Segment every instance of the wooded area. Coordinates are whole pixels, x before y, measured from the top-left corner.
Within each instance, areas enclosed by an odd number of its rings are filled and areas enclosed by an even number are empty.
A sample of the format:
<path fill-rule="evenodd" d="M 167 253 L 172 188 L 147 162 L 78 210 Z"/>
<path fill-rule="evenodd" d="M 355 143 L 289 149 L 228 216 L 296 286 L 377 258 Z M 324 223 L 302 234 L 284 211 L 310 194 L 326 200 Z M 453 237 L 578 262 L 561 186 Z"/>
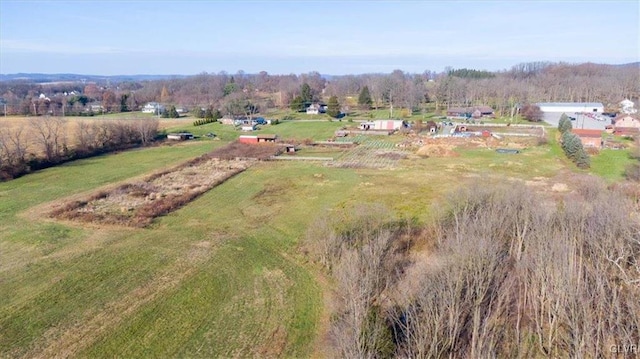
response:
<path fill-rule="evenodd" d="M 627 215 L 638 209 L 620 189 L 607 189 L 599 179 L 586 176 L 578 178 L 578 192 L 558 199 L 543 197 L 533 189 L 520 183 L 508 184 L 477 182 L 451 193 L 447 202 L 436 204 L 436 216 L 433 223 L 423 226 L 395 220 L 390 212 L 381 205 L 362 205 L 320 218 L 308 231 L 305 248 L 338 283 L 334 294 L 336 305 L 330 335 L 337 357 L 378 358 L 394 357 L 419 358 L 451 357 L 456 358 L 605 357 L 622 343 L 631 345 L 640 342 L 639 292 L 640 264 L 640 241 L 637 222 Z"/>
<path fill-rule="evenodd" d="M 293 101 L 326 101 L 334 95 L 342 105 L 357 107 L 359 94 L 366 86 L 373 108 L 390 107 L 418 110 L 428 107 L 440 111 L 450 106 L 487 105 L 492 107 L 500 114 L 507 114 L 516 104 L 563 101 L 570 102 L 601 102 L 614 107 L 625 98 L 636 99 L 640 97 L 640 74 L 637 63 L 624 65 L 578 64 L 536 62 L 516 65 L 507 71 L 494 72 L 449 68 L 439 73 L 427 70 L 420 74 L 396 70 L 389 74 L 370 74 L 335 76 L 324 76 L 316 72 L 297 75 L 271 75 L 264 71 L 257 74 L 235 73 L 206 73 L 178 78 L 137 82 L 127 81 L 121 82 L 106 80 L 93 83 L 71 82 L 45 83 L 35 84 L 20 80 L 0 82 L 0 96 L 5 100 L 7 114 L 36 115 L 91 115 L 95 113 L 138 111 L 146 103 L 155 101 L 198 112 L 202 109 L 218 109 L 224 114 L 245 114 L 248 108 L 254 113 L 267 110 L 288 108 Z"/>

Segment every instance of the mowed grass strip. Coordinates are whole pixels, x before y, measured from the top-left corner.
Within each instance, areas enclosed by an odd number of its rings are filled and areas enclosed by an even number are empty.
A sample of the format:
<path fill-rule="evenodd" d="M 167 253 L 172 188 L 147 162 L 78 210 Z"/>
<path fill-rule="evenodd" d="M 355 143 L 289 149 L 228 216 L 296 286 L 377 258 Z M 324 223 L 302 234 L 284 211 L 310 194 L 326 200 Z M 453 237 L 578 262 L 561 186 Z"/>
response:
<path fill-rule="evenodd" d="M 208 357 L 213 355 L 304 356 L 310 353 L 321 305 L 321 293 L 311 274 L 296 258 L 296 245 L 312 217 L 309 210 L 334 206 L 340 192 L 326 191 L 328 182 L 334 187 L 341 183 L 342 174 L 308 164 L 282 165 L 267 163 L 249 173 L 222 185 L 181 210 L 162 219 L 150 230 L 99 229 L 103 238 L 95 246 L 85 245 L 95 235 L 94 229 L 71 228 L 62 224 L 36 221 L 36 226 L 55 225 L 52 229 L 62 233 L 57 249 L 45 255 L 38 250 L 22 251 L 21 246 L 39 248 L 40 244 L 30 242 L 31 226 L 27 223 L 13 224 L 10 251 L 2 254 L 26 260 L 27 264 L 5 269 L 0 284 L 0 291 L 7 294 L 0 303 L 0 327 L 4 328 L 0 342 L 0 356 L 50 357 L 63 353 L 65 357 L 84 356 L 149 356 L 139 348 L 153 347 L 157 355 L 182 355 Z M 57 196 L 73 192 L 73 171 L 67 173 L 60 167 Z M 26 202 L 13 208 L 23 208 L 40 201 L 28 198 Z M 85 181 L 98 185 L 102 181 L 87 175 Z M 313 200 L 300 203 L 298 195 L 308 195 Z M 299 181 L 281 182 L 282 177 L 296 177 Z M 15 217 L 15 210 L 5 216 L 4 223 Z M 87 251 L 72 251 L 75 246 L 86 247 Z M 110 162 L 108 156 L 93 160 Z"/>
<path fill-rule="evenodd" d="M 401 160 L 399 169 L 335 169 L 311 163 L 261 163 L 215 188 L 179 210 L 156 220 L 149 229 L 84 228 L 19 216 L 24 211 L 35 205 L 144 174 L 198 155 L 219 141 L 201 141 L 193 144 L 128 152 L 95 158 L 83 164 L 74 163 L 40 172 L 0 186 L 8 207 L 0 212 L 0 226 L 10 239 L 0 238 L 0 329 L 0 357 L 51 357 L 61 353 L 68 357 L 308 357 L 313 351 L 313 343 L 322 330 L 318 324 L 327 313 L 322 306 L 322 293 L 312 269 L 298 249 L 306 229 L 317 217 L 357 202 L 382 202 L 402 217 L 426 220 L 432 199 L 443 196 L 471 177 L 486 175 L 524 179 L 536 176 L 550 176 L 565 168 L 565 161 L 547 146 L 533 147 L 518 155 L 503 155 L 487 149 L 459 150 L 460 156 L 448 158 L 410 158 Z"/>
<path fill-rule="evenodd" d="M 165 356 L 191 357 L 270 356 L 304 357 L 309 355 L 322 305 L 322 295 L 311 273 L 297 258 L 297 245 L 307 226 L 324 208 L 334 206 L 341 198 L 340 192 L 357 184 L 358 176 L 352 172 L 340 172 L 308 164 L 284 164 L 266 163 L 254 167 L 215 188 L 186 207 L 158 221 L 156 231 L 171 232 L 183 239 L 212 241 L 218 248 L 209 260 L 199 267 L 198 273 L 141 310 L 82 354 L 91 357 L 111 357 L 122 354 L 128 357 Z M 296 181 L 278 181 L 297 174 Z"/>

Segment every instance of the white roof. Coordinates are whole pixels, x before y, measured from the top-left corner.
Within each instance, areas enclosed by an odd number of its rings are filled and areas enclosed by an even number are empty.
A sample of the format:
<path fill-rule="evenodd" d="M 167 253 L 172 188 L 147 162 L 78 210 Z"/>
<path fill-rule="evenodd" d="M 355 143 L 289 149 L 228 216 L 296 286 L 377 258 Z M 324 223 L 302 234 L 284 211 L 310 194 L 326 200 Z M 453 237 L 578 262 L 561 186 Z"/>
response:
<path fill-rule="evenodd" d="M 565 107 L 569 106 L 574 107 L 603 107 L 603 103 L 599 103 L 591 102 L 593 103 L 581 102 L 551 102 L 547 103 L 537 103 L 536 105 L 540 106 L 551 107 Z"/>

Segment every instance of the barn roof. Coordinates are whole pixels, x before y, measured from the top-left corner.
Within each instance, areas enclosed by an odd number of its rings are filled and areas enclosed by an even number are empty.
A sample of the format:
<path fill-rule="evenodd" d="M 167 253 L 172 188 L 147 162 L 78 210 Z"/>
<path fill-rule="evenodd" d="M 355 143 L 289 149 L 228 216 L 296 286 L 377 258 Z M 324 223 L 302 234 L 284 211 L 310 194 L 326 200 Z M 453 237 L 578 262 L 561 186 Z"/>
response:
<path fill-rule="evenodd" d="M 598 138 L 602 136 L 602 130 L 588 129 L 573 129 L 570 131 L 580 137 Z"/>

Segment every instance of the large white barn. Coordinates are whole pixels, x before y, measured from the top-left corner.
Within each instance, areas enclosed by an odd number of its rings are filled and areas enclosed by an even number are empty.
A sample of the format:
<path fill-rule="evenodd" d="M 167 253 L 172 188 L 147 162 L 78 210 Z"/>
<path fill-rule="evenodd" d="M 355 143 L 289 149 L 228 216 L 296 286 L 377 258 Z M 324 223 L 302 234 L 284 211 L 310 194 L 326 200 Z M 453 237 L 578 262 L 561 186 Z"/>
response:
<path fill-rule="evenodd" d="M 600 113 L 604 112 L 604 107 L 602 103 L 564 103 L 558 102 L 556 103 L 538 103 L 536 104 L 542 112 L 565 113 L 569 114 L 576 113 L 584 113 L 588 112 L 593 113 Z"/>

